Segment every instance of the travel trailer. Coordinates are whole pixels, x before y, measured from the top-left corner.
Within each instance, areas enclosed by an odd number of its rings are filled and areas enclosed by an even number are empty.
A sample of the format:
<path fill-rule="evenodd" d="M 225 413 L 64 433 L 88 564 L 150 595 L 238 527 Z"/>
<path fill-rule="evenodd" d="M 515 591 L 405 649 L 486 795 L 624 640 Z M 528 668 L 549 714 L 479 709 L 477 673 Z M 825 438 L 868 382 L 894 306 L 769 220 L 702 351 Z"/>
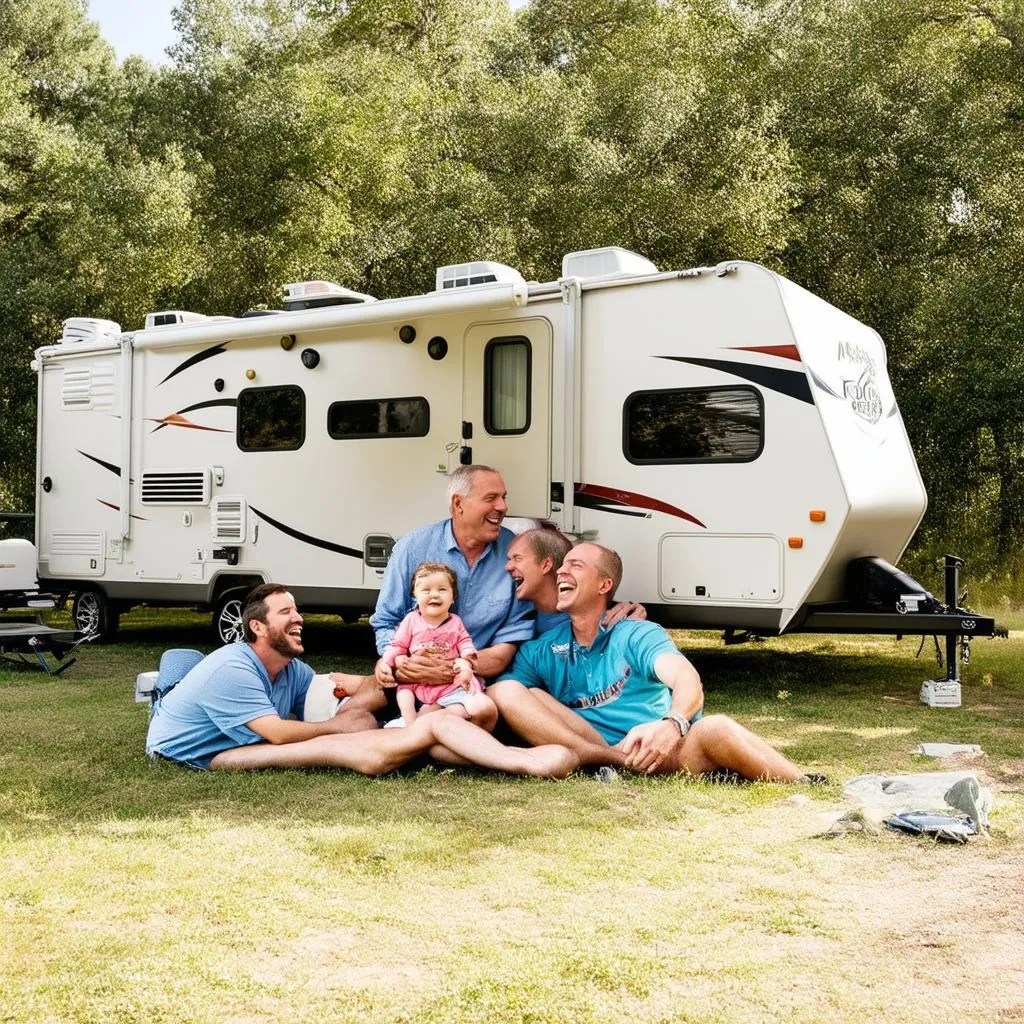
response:
<path fill-rule="evenodd" d="M 110 320 L 69 319 L 59 342 L 36 351 L 39 397 L 36 532 L 41 587 L 74 597 L 77 626 L 109 637 L 122 610 L 139 602 L 209 606 L 222 640 L 239 638 L 240 600 L 256 582 L 286 580 L 302 607 L 354 617 L 372 607 L 395 538 L 445 515 L 447 474 L 461 462 L 496 465 L 507 482 L 511 515 L 548 522 L 575 537 L 593 538 L 621 552 L 627 570 L 619 594 L 643 603 L 662 624 L 772 635 L 796 629 L 879 629 L 879 613 L 901 633 L 984 632 L 984 620 L 954 623 L 925 591 L 893 568 L 925 513 L 926 495 L 888 377 L 884 344 L 874 331 L 765 267 L 741 261 L 666 273 L 631 251 L 607 248 L 565 255 L 559 281 L 527 282 L 513 268 L 485 261 L 439 268 L 432 293 L 381 301 L 320 280 L 287 285 L 283 309 L 229 319 L 171 310 L 149 314 L 142 330 L 124 331 Z"/>

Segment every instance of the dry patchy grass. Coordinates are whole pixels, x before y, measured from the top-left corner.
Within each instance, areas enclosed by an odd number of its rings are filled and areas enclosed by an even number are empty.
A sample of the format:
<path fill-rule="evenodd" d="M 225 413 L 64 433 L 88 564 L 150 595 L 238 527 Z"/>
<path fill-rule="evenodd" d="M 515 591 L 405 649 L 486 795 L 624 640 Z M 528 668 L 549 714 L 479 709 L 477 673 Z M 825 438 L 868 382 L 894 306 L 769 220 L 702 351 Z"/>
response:
<path fill-rule="evenodd" d="M 1024 871 L 1024 761 L 1021 741 L 1024 641 L 979 643 L 965 679 L 965 707 L 953 711 L 922 708 L 915 689 L 933 667 L 911 660 L 916 643 L 810 636 L 725 651 L 705 635 L 679 635 L 706 678 L 709 707 L 730 712 L 836 779 L 861 772 L 944 768 L 910 753 L 923 739 L 981 742 L 988 756 L 972 764 L 998 792 L 992 837 L 961 849 L 891 835 L 820 839 L 826 825 L 843 811 L 838 784 L 814 791 L 630 778 L 609 787 L 584 776 L 552 784 L 429 769 L 370 782 L 345 773 L 296 772 L 220 777 L 148 764 L 140 754 L 146 711 L 130 704 L 131 679 L 166 646 L 196 643 L 194 618 L 139 612 L 126 619 L 126 645 L 89 649 L 64 680 L 0 670 L 0 1020 L 82 1022 L 563 1022 L 932 1021 L 941 1015 L 982 1022 L 1024 1018 Z M 367 630 L 318 622 L 308 632 L 317 667 L 366 665 Z"/>

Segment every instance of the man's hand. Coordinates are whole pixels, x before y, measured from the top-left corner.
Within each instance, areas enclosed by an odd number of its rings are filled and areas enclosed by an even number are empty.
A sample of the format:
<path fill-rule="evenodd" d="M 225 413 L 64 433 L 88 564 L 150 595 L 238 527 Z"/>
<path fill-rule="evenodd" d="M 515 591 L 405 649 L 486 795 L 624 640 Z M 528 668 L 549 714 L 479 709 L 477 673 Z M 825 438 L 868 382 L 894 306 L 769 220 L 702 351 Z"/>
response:
<path fill-rule="evenodd" d="M 679 730 L 672 721 L 658 720 L 633 727 L 616 747 L 626 755 L 625 767 L 638 772 L 649 773 L 656 771 L 680 741 Z"/>
<path fill-rule="evenodd" d="M 384 688 L 393 688 L 396 684 L 395 676 L 391 667 L 382 658 L 377 661 L 374 671 L 374 676 L 378 683 Z M 337 695 L 337 688 L 334 693 Z"/>
<path fill-rule="evenodd" d="M 645 607 L 641 604 L 630 602 L 619 602 L 607 610 L 603 618 L 602 623 L 606 628 L 610 628 L 622 620 L 627 619 L 638 621 L 646 620 L 647 614 Z"/>
<path fill-rule="evenodd" d="M 409 657 L 404 660 L 396 660 L 394 676 L 397 681 L 404 684 L 442 684 L 451 682 L 454 678 L 455 672 L 452 660 L 437 649 L 427 649 Z"/>

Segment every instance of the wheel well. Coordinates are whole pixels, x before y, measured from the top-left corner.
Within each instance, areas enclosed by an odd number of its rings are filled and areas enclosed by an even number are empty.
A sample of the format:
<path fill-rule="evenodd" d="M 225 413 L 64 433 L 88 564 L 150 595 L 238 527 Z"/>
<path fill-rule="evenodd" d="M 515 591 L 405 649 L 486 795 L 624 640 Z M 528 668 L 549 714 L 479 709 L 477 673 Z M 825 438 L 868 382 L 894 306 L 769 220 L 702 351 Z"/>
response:
<path fill-rule="evenodd" d="M 266 581 L 260 576 L 238 575 L 220 575 L 215 581 L 209 603 L 212 607 L 227 591 L 242 590 L 248 591 Z"/>

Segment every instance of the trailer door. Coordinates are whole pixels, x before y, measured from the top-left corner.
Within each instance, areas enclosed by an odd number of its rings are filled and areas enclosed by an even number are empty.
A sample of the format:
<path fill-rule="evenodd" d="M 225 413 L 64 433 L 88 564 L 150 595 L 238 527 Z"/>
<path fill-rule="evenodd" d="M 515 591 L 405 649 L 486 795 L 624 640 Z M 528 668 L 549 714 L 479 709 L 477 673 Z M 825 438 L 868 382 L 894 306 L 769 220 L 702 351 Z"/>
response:
<path fill-rule="evenodd" d="M 550 323 L 541 317 L 520 320 L 473 324 L 466 333 L 464 351 L 463 436 L 461 462 L 492 465 L 502 473 L 508 490 L 509 515 L 546 519 L 550 512 L 551 428 L 551 375 L 552 335 Z"/>

